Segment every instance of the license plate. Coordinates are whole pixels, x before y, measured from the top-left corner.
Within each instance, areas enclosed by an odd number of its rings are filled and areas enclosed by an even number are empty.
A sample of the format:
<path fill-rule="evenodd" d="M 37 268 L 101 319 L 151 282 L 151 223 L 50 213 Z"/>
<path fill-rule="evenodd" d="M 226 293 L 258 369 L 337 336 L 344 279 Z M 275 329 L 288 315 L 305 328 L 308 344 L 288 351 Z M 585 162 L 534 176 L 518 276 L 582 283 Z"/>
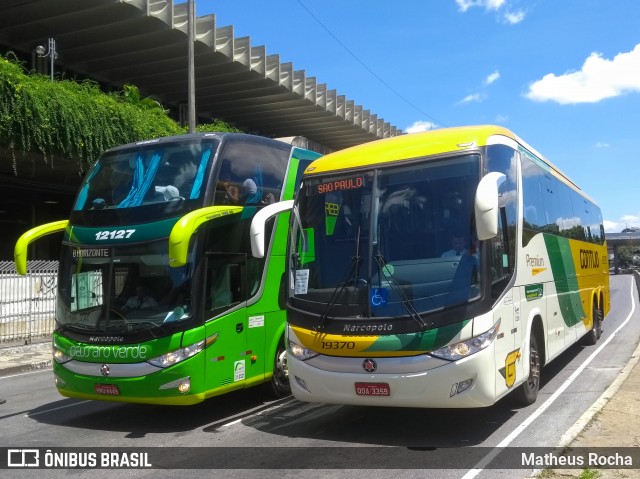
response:
<path fill-rule="evenodd" d="M 119 395 L 120 393 L 119 389 L 117 385 L 109 384 L 95 384 L 94 387 L 95 391 L 97 394 L 108 395 Z"/>
<path fill-rule="evenodd" d="M 390 396 L 390 387 L 388 383 L 379 383 L 359 382 L 355 384 L 355 391 L 357 395 L 364 396 Z"/>

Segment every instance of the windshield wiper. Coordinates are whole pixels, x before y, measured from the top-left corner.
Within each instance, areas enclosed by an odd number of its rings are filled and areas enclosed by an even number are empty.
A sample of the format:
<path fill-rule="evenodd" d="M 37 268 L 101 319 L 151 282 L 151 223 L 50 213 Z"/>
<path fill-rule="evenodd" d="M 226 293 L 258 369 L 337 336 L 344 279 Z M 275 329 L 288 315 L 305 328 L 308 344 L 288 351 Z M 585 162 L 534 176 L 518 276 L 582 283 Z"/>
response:
<path fill-rule="evenodd" d="M 159 337 L 153 331 L 162 328 L 162 325 L 159 325 L 151 321 L 141 320 L 127 320 L 120 323 L 112 324 L 108 324 L 103 331 L 111 331 L 132 332 L 137 331 L 141 329 L 147 329 L 151 334 L 155 338 Z"/>
<path fill-rule="evenodd" d="M 153 337 L 155 338 L 159 337 L 154 333 L 154 330 L 160 329 L 163 327 L 164 323 L 160 324 L 157 324 L 151 321 L 129 321 L 130 325 L 134 326 L 138 325 L 146 327 Z"/>
<path fill-rule="evenodd" d="M 351 259 L 350 267 L 346 269 L 338 284 L 334 290 L 327 304 L 327 306 L 321 315 L 321 321 L 319 325 L 313 329 L 317 330 L 321 330 L 325 328 L 326 323 L 329 314 L 335 305 L 338 299 L 347 285 L 349 281 L 353 276 L 354 270 L 356 274 L 357 279 L 358 267 L 361 259 L 359 254 L 360 236 L 360 227 L 358 227 L 358 233 L 356 237 L 356 249 L 355 254 Z"/>
<path fill-rule="evenodd" d="M 90 326 L 88 326 L 80 324 L 62 323 L 58 323 L 60 324 L 57 329 L 58 334 L 59 333 L 63 333 L 68 330 L 85 331 L 91 331 L 94 329 Z"/>
<path fill-rule="evenodd" d="M 374 256 L 380 272 L 379 274 L 384 276 L 385 280 L 388 282 L 392 289 L 398 297 L 401 303 L 406 310 L 415 322 L 419 325 L 422 330 L 426 330 L 429 326 L 420 315 L 414 307 L 411 301 L 407 297 L 402 288 L 395 279 L 392 274 L 388 275 L 387 273 L 386 262 L 380 251 Z"/>

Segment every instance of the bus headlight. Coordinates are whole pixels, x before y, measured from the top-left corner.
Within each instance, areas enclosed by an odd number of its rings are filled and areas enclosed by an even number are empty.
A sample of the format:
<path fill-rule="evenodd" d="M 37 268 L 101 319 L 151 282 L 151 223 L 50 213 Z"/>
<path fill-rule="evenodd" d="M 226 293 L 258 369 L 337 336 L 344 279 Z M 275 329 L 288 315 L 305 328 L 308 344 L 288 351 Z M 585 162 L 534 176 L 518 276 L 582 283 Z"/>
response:
<path fill-rule="evenodd" d="M 165 368 L 169 367 L 193 356 L 203 350 L 205 346 L 205 339 L 192 345 L 170 352 L 158 357 L 149 360 L 146 362 L 158 367 Z"/>
<path fill-rule="evenodd" d="M 54 344 L 52 347 L 53 357 L 54 360 L 59 364 L 63 364 L 72 360 L 72 358 L 66 354 Z"/>
<path fill-rule="evenodd" d="M 430 354 L 436 357 L 447 360 L 454 361 L 458 360 L 478 352 L 488 347 L 498 334 L 500 324 L 499 320 L 492 328 L 485 332 L 468 340 L 453 344 L 430 352 Z"/>
<path fill-rule="evenodd" d="M 291 340 L 287 340 L 287 352 L 297 359 L 304 361 L 309 359 L 318 355 L 316 352 L 308 349 Z"/>

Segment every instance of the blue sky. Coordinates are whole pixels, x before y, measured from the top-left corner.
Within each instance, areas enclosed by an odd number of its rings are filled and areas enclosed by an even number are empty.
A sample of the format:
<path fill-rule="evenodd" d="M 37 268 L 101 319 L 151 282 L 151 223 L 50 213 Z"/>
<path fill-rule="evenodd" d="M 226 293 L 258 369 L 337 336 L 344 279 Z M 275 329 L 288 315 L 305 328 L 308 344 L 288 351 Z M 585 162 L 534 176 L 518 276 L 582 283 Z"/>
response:
<path fill-rule="evenodd" d="M 268 54 L 280 54 L 280 62 L 292 62 L 295 70 L 301 70 L 406 132 L 438 127 L 493 123 L 508 127 L 557 165 L 601 206 L 607 232 L 619 232 L 625 227 L 640 227 L 640 149 L 636 145 L 640 132 L 640 0 L 370 0 L 366 2 L 355 0 L 196 0 L 198 16 L 214 12 L 219 27 L 233 24 L 235 37 L 250 36 L 252 46 L 265 45 Z"/>

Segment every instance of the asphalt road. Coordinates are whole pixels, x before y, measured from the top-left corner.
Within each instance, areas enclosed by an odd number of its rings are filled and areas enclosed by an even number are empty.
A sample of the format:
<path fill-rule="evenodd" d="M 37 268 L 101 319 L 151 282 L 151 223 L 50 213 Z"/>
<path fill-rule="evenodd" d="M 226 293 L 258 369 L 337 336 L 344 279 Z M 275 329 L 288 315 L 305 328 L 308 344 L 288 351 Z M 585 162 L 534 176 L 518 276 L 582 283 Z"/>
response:
<path fill-rule="evenodd" d="M 99 448 L 91 451 L 107 451 L 111 448 L 153 448 L 150 460 L 165 469 L 107 470 L 5 470 L 2 477 L 67 477 L 72 474 L 87 477 L 175 477 L 180 469 L 189 469 L 190 477 L 211 477 L 214 468 L 216 477 L 247 478 L 277 477 L 318 478 L 346 477 L 375 479 L 380 478 L 525 478 L 531 475 L 532 469 L 501 469 L 484 468 L 488 458 L 495 456 L 494 447 L 554 447 L 582 414 L 608 387 L 630 358 L 640 339 L 640 311 L 632 275 L 611 277 L 612 310 L 605 320 L 603 336 L 596 346 L 575 345 L 543 370 L 541 390 L 536 404 L 516 410 L 505 400 L 489 408 L 469 410 L 433 410 L 378 408 L 304 404 L 290 398 L 273 402 L 265 401 L 257 389 L 209 400 L 191 407 L 165 407 L 72 400 L 58 396 L 49 370 L 0 378 L 0 396 L 8 401 L 0 406 L 0 448 L 69 447 L 71 451 L 84 451 L 85 447 Z"/>

